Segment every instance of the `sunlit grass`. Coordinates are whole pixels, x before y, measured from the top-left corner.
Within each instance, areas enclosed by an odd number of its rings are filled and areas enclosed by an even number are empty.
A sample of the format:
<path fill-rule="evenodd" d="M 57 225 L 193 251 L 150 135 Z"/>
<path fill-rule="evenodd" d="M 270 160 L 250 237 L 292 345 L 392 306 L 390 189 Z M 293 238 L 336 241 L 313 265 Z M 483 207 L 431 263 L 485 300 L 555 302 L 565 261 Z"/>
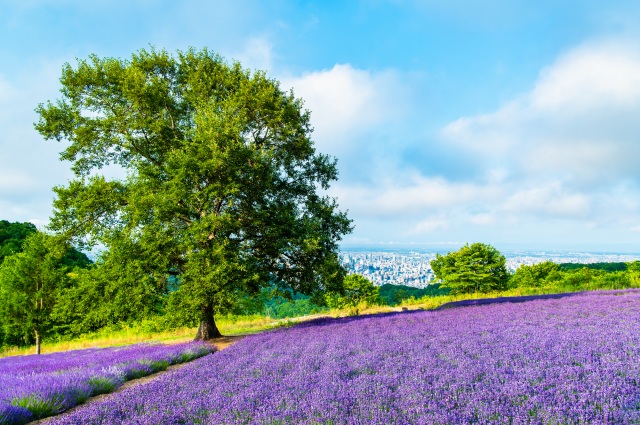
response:
<path fill-rule="evenodd" d="M 191 341 L 195 335 L 196 328 L 182 328 L 169 331 L 155 332 L 148 332 L 142 331 L 138 328 L 127 328 L 119 330 L 101 331 L 83 336 L 72 340 L 55 342 L 44 341 L 42 344 L 42 354 L 48 353 L 73 350 L 114 346 L 153 341 L 156 342 L 175 343 Z M 35 347 L 9 347 L 0 352 L 0 357 L 33 354 L 35 353 Z"/>
<path fill-rule="evenodd" d="M 429 296 L 417 299 L 411 298 L 404 300 L 399 306 L 411 309 L 434 309 L 448 303 L 467 300 L 525 296 L 554 294 L 578 292 L 598 290 L 611 290 L 633 288 L 639 287 L 638 282 L 635 281 L 628 285 L 622 287 L 612 286 L 589 286 L 574 288 L 575 287 L 555 286 L 525 287 L 486 293 L 461 294 L 451 295 Z"/>
<path fill-rule="evenodd" d="M 43 341 L 42 346 L 42 354 L 81 349 L 107 347 L 147 342 L 178 343 L 190 341 L 195 338 L 197 327 L 186 327 L 163 331 L 158 331 L 143 324 L 117 329 L 105 329 L 70 340 L 60 341 Z M 279 327 L 289 326 L 299 320 L 299 318 L 289 319 L 273 319 L 267 316 L 253 315 L 249 316 L 224 316 L 216 318 L 216 324 L 223 335 L 233 336 L 249 334 Z M 35 354 L 35 347 L 8 347 L 0 350 L 0 357 Z"/>

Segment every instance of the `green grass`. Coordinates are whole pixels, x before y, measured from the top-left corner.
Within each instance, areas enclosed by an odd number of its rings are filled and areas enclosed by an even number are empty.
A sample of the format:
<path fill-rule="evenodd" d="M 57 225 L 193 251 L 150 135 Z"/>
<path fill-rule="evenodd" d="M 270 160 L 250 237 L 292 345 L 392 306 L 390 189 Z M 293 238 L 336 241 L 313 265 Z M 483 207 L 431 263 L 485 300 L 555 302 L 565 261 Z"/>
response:
<path fill-rule="evenodd" d="M 42 354 L 48 353 L 81 349 L 107 347 L 147 342 L 177 343 L 191 341 L 196 336 L 197 327 L 186 327 L 169 330 L 157 330 L 148 323 L 134 325 L 116 328 L 106 328 L 94 333 L 86 334 L 74 339 L 58 341 L 42 341 Z M 299 320 L 298 318 L 290 319 L 273 319 L 267 316 L 253 315 L 249 316 L 224 316 L 216 318 L 216 323 L 222 334 L 231 336 L 255 333 L 270 329 L 289 326 Z M 0 357 L 35 354 L 35 347 L 7 347 L 0 350 Z"/>
<path fill-rule="evenodd" d="M 87 383 L 91 386 L 93 395 L 106 394 L 114 391 L 116 387 L 116 383 L 111 379 L 107 377 L 101 377 L 97 376 L 99 377 L 94 377 L 89 379 Z"/>
<path fill-rule="evenodd" d="M 55 394 L 45 400 L 38 395 L 30 395 L 12 400 L 10 404 L 28 409 L 33 415 L 33 419 L 40 419 L 55 415 L 66 409 L 65 396 L 64 394 Z M 76 400 L 77 404 L 81 404 L 89 398 L 90 394 L 84 393 L 80 391 L 77 391 L 73 396 Z"/>
<path fill-rule="evenodd" d="M 517 288 L 501 291 L 496 291 L 488 293 L 459 294 L 453 295 L 444 295 L 418 298 L 420 299 L 411 298 L 404 300 L 399 307 L 405 307 L 427 309 L 435 309 L 446 303 L 466 300 L 491 298 L 510 297 L 567 293 L 600 290 L 613 290 L 635 288 L 640 287 L 640 282 L 632 281 L 630 285 L 626 285 L 622 286 L 614 284 L 610 285 L 595 284 L 575 287 L 576 286 L 549 285 L 551 286 L 529 287 Z"/>

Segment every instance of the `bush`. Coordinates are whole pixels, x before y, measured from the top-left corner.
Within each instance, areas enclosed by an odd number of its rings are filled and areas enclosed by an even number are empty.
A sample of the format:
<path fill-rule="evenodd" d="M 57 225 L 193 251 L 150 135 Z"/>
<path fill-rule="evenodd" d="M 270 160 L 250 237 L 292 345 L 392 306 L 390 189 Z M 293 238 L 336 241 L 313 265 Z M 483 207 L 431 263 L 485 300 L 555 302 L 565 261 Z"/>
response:
<path fill-rule="evenodd" d="M 342 293 L 334 292 L 328 292 L 325 297 L 327 304 L 332 308 L 341 308 L 354 307 L 362 303 L 370 305 L 380 304 L 379 288 L 375 286 L 372 282 L 363 276 L 358 274 L 353 274 L 345 277 L 343 285 L 344 289 Z"/>
<path fill-rule="evenodd" d="M 520 287 L 539 287 L 544 285 L 549 277 L 557 280 L 557 273 L 553 273 L 559 271 L 559 266 L 551 261 L 548 261 L 533 265 L 521 265 L 511 277 L 508 285 L 513 288 Z"/>

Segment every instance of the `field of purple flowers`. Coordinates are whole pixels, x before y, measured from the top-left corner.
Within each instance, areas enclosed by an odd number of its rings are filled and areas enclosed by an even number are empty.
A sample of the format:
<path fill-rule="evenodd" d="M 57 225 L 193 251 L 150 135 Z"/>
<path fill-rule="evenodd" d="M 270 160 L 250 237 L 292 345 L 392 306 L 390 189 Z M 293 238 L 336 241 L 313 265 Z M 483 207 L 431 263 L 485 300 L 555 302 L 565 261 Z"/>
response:
<path fill-rule="evenodd" d="M 0 425 L 22 424 L 32 420 L 54 415 L 83 402 L 91 396 L 111 392 L 128 380 L 144 376 L 165 369 L 170 365 L 195 359 L 211 352 L 211 348 L 201 343 L 188 343 L 176 345 L 154 345 L 142 344 L 102 349 L 90 349 L 42 355 L 8 357 L 0 359 Z"/>
<path fill-rule="evenodd" d="M 53 419 L 52 424 L 374 424 L 551 424 L 640 423 L 640 293 L 624 292 L 617 294 L 596 294 L 514 304 L 500 304 L 435 311 L 317 321 L 290 328 L 248 337 L 228 349 L 196 361 L 143 386 L 132 388 Z"/>

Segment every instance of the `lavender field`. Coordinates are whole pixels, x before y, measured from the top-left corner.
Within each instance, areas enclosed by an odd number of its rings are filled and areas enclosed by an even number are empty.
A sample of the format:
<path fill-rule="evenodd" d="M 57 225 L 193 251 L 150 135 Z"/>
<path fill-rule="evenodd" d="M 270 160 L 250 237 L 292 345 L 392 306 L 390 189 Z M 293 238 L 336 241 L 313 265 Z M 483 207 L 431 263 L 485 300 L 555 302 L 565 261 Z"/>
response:
<path fill-rule="evenodd" d="M 514 304 L 500 304 L 427 312 L 414 312 L 383 316 L 324 320 L 246 338 L 226 350 L 195 361 L 148 384 L 125 391 L 53 419 L 52 424 L 465 424 L 549 424 L 640 423 L 640 293 L 630 291 L 617 294 L 596 294 Z"/>
<path fill-rule="evenodd" d="M 156 345 L 142 344 L 102 349 L 91 349 L 41 355 L 8 357 L 0 359 L 0 424 L 22 424 L 37 419 L 57 414 L 84 401 L 92 396 L 112 391 L 128 380 L 148 375 L 155 372 L 166 369 L 169 365 L 193 360 L 211 352 L 211 348 L 201 343 L 189 343 L 176 345 Z"/>

